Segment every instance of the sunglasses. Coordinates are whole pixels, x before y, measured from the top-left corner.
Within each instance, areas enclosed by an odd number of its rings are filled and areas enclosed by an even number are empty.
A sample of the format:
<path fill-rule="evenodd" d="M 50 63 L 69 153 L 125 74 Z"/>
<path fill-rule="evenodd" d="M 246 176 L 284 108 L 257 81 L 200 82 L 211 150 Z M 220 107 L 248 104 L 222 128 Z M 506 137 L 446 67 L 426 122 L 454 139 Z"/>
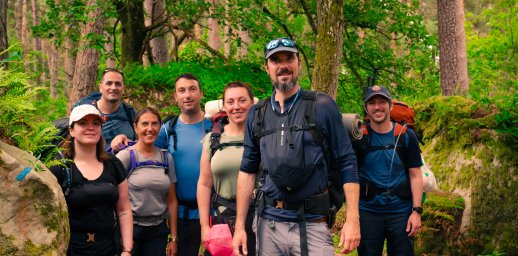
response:
<path fill-rule="evenodd" d="M 123 74 L 123 70 L 122 69 L 114 68 L 106 68 L 103 70 L 103 74 L 104 73 L 112 71 L 119 72 L 117 73 Z"/>
<path fill-rule="evenodd" d="M 286 47 L 296 47 L 296 42 L 288 38 L 279 38 L 271 41 L 265 46 L 266 50 L 271 50 L 276 48 L 280 46 L 278 45 L 282 45 Z"/>

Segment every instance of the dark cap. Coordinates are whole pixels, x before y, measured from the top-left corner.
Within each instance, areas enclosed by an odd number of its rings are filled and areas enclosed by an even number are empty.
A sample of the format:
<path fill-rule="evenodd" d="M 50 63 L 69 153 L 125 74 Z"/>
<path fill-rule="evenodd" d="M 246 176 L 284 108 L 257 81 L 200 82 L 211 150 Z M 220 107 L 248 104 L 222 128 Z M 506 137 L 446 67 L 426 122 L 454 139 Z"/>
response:
<path fill-rule="evenodd" d="M 292 40 L 288 38 L 276 38 L 265 45 L 264 55 L 265 53 L 265 59 L 267 59 L 272 55 L 277 52 L 286 51 L 296 53 L 298 53 L 297 45 L 296 45 L 295 41 Z"/>
<path fill-rule="evenodd" d="M 364 102 L 366 102 L 374 96 L 376 95 L 380 95 L 385 97 L 390 100 L 391 100 L 391 96 L 388 90 L 385 86 L 379 86 L 375 85 L 377 86 L 368 87 L 364 97 Z"/>

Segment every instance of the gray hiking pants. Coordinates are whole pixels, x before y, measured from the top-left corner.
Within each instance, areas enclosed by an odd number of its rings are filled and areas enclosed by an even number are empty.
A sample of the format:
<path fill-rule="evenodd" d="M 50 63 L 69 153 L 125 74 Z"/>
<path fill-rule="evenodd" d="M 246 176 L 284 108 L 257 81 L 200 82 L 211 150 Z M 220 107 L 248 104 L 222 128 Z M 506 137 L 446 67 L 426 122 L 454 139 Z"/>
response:
<path fill-rule="evenodd" d="M 289 256 L 296 256 L 301 255 L 300 246 L 300 234 L 298 222 L 280 222 L 271 220 L 261 217 L 257 228 L 255 218 L 254 220 L 253 229 L 256 234 L 257 256 L 276 256 L 280 255 Z M 306 222 L 307 240 L 309 252 L 309 256 L 334 256 L 334 243 L 331 235 L 326 223 L 322 222 L 318 223 Z M 273 228 L 269 227 L 273 224 Z"/>

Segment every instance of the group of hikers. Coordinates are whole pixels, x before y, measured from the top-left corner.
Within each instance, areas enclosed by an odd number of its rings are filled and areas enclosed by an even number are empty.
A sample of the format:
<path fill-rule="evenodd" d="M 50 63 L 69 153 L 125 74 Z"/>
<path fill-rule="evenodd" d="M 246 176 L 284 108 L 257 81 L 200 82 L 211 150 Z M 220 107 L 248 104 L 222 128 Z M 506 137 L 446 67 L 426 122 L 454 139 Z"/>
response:
<path fill-rule="evenodd" d="M 118 69 L 104 69 L 99 86 L 101 97 L 97 100 L 83 100 L 73 108 L 68 121 L 69 136 L 61 144 L 65 164 L 52 166 L 50 170 L 62 186 L 68 207 L 71 233 L 67 255 L 85 255 L 194 256 L 199 254 L 201 244 L 206 248 L 205 255 L 312 255 L 335 255 L 334 242 L 330 232 L 336 217 L 336 211 L 346 203 L 346 219 L 342 229 L 339 245 L 341 253 L 349 253 L 358 248 L 358 255 L 382 255 L 385 239 L 388 255 L 414 255 L 414 236 L 421 227 L 422 178 L 420 169 L 422 164 L 418 140 L 411 129 L 390 120 L 390 112 L 393 107 L 392 97 L 385 86 L 370 86 L 364 96 L 365 111 L 370 121 L 365 125 L 362 140 L 351 142 L 341 118 L 340 109 L 333 99 L 325 94 L 303 90 L 298 83 L 301 62 L 296 43 L 289 38 L 276 38 L 267 43 L 264 51 L 265 67 L 273 86 L 272 96 L 254 103 L 254 96 L 249 84 L 238 81 L 227 84 L 222 93 L 222 112 L 217 122 L 206 118 L 200 104 L 203 97 L 202 84 L 194 74 L 184 73 L 176 77 L 174 98 L 181 111 L 180 115 L 162 120 L 158 111 L 151 107 L 145 107 L 137 111 L 121 101 L 125 88 L 123 71 Z M 226 224 L 232 235 L 230 254 L 209 248 L 211 231 L 217 224 Z"/>

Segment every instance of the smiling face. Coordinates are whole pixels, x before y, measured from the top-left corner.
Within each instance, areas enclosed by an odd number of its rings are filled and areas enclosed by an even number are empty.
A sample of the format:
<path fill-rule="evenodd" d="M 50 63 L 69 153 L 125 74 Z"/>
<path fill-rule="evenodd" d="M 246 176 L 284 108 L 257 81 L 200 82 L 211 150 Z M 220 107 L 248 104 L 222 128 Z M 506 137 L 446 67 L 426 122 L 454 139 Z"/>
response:
<path fill-rule="evenodd" d="M 101 84 L 99 84 L 99 89 L 102 94 L 102 97 L 106 100 L 111 102 L 115 102 L 120 101 L 124 93 L 125 87 L 123 80 L 123 78 L 121 74 L 115 71 L 111 71 L 106 73 L 102 79 Z"/>
<path fill-rule="evenodd" d="M 86 145 L 95 145 L 99 142 L 101 134 L 101 122 L 97 116 L 93 115 L 88 115 L 75 122 L 74 122 L 72 127 L 69 127 L 70 134 L 74 139 L 75 143 Z"/>
<path fill-rule="evenodd" d="M 201 108 L 200 104 L 203 94 L 196 80 L 182 78 L 177 81 L 175 85 L 176 89 L 175 93 L 174 93 L 176 101 L 180 108 L 182 113 L 187 114 L 194 114 L 198 112 Z"/>
<path fill-rule="evenodd" d="M 265 67 L 269 75 L 273 86 L 279 91 L 283 92 L 288 91 L 292 89 L 297 85 L 299 76 L 299 71 L 301 67 L 301 59 L 298 58 L 295 53 L 291 52 L 281 51 L 283 52 L 278 52 L 269 57 L 266 63 L 265 62 Z"/>
<path fill-rule="evenodd" d="M 369 99 L 366 103 L 366 104 L 365 108 L 367 113 L 373 122 L 377 124 L 381 124 L 385 122 L 389 122 L 390 120 L 390 112 L 392 109 L 393 105 L 389 104 L 389 100 L 386 98 L 380 95 L 376 95 Z"/>
<path fill-rule="evenodd" d="M 139 116 L 138 122 L 134 126 L 136 132 L 140 141 L 146 144 L 153 144 L 157 138 L 159 133 L 160 127 L 160 121 L 157 115 L 151 112 L 147 112 Z"/>
<path fill-rule="evenodd" d="M 224 96 L 224 102 L 223 107 L 229 118 L 229 122 L 235 123 L 236 124 L 240 124 L 245 122 L 247 114 L 249 109 L 253 104 L 253 102 L 246 88 L 242 87 L 238 87 L 234 88 L 230 88 L 225 91 Z"/>

